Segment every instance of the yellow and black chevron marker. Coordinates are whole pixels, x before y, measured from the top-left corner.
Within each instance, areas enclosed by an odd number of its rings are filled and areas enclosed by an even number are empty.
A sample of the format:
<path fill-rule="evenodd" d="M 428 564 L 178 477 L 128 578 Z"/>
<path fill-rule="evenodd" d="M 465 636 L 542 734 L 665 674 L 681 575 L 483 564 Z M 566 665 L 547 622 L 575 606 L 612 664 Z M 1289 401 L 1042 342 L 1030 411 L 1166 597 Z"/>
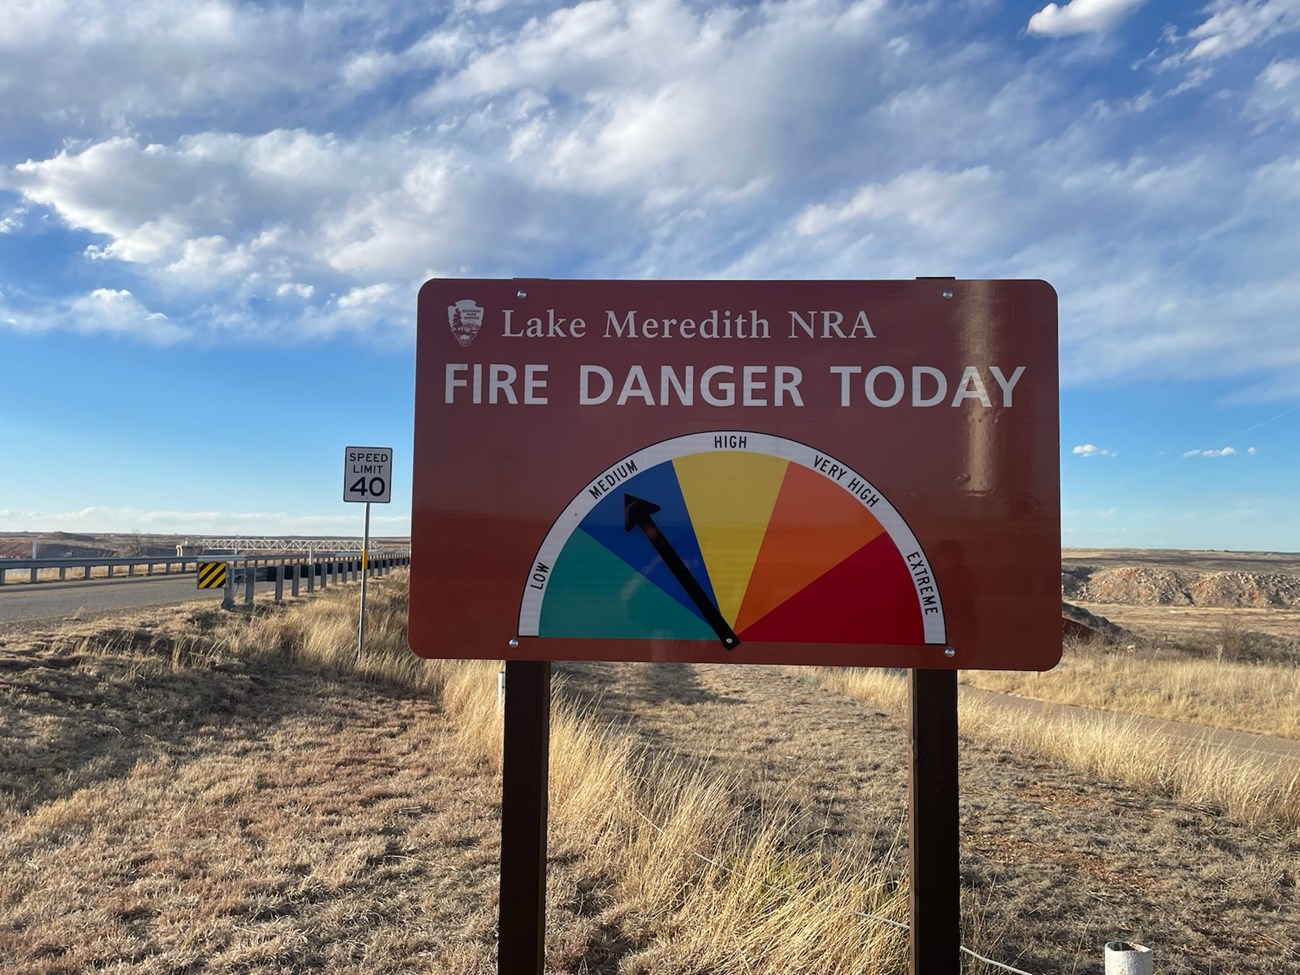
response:
<path fill-rule="evenodd" d="M 216 589 L 225 588 L 227 581 L 227 562 L 199 562 L 197 576 L 197 589 Z"/>

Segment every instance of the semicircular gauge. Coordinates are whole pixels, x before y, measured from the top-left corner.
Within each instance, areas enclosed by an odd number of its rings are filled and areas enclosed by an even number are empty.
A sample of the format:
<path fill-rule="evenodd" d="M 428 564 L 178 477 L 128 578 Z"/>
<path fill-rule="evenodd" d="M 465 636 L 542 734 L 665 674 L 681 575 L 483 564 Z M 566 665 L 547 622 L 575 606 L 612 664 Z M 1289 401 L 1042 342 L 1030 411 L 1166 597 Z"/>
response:
<path fill-rule="evenodd" d="M 612 465 L 567 505 L 546 536 L 524 588 L 519 629 L 520 636 L 630 639 L 718 640 L 729 649 L 743 642 L 775 642 L 914 645 L 944 644 L 946 629 L 938 587 L 924 552 L 899 512 L 862 475 L 836 459 L 796 441 L 770 435 L 727 431 L 687 435 L 654 444 Z"/>

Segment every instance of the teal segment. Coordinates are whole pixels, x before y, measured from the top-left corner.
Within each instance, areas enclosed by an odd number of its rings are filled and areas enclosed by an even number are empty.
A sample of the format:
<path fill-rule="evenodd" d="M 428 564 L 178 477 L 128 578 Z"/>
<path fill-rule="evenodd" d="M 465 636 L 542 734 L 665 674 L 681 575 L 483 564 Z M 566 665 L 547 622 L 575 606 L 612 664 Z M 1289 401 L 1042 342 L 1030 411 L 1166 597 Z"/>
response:
<path fill-rule="evenodd" d="M 717 636 L 707 623 L 584 532 L 575 530 L 561 552 L 546 586 L 539 625 L 539 636 L 640 639 L 672 639 L 717 641 Z"/>

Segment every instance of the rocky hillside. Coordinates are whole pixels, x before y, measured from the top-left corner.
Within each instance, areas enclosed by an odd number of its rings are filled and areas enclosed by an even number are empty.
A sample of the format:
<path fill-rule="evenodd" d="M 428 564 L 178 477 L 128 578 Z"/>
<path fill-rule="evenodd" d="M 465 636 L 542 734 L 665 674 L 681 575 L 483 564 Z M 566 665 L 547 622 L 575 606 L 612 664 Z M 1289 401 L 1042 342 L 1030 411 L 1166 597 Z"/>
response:
<path fill-rule="evenodd" d="M 1062 569 L 1062 598 L 1073 601 L 1155 606 L 1254 607 L 1300 608 L 1300 576 L 1277 572 L 1204 571 L 1146 566 L 1126 566 L 1099 568 L 1087 566 L 1068 566 Z"/>

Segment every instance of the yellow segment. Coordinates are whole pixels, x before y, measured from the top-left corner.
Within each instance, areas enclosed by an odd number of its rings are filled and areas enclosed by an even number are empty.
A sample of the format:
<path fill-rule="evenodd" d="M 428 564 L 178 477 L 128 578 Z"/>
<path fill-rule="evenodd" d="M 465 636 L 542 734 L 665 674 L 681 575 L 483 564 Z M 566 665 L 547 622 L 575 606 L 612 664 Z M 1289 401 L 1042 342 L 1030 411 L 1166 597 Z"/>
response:
<path fill-rule="evenodd" d="M 786 460 L 768 455 L 744 452 L 721 451 L 684 456 L 673 461 L 678 480 L 720 611 L 730 625 L 735 625 L 758 553 L 788 464 Z"/>

